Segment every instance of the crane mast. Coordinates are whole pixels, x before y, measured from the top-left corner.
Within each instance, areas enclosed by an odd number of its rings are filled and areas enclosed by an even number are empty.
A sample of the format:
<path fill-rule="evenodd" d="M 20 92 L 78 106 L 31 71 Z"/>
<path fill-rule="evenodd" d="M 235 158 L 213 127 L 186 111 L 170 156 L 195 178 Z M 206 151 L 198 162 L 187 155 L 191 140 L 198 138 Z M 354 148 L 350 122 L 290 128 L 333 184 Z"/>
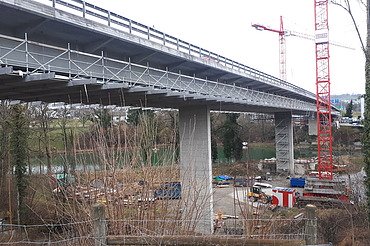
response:
<path fill-rule="evenodd" d="M 315 43 L 316 65 L 316 95 L 317 117 L 317 122 L 318 136 L 317 140 L 318 146 L 318 165 L 319 179 L 325 179 L 332 180 L 333 178 L 332 140 L 332 125 L 330 95 L 330 71 L 329 62 L 330 58 L 329 47 L 329 36 L 328 13 L 328 0 L 314 0 L 315 2 L 314 10 L 315 14 Z"/>
<path fill-rule="evenodd" d="M 280 54 L 279 58 L 280 64 L 280 75 L 281 79 L 285 81 L 287 80 L 286 67 L 286 46 L 285 33 L 283 23 L 283 19 L 281 15 L 280 17 L 280 21 L 279 40 L 279 54 Z"/>

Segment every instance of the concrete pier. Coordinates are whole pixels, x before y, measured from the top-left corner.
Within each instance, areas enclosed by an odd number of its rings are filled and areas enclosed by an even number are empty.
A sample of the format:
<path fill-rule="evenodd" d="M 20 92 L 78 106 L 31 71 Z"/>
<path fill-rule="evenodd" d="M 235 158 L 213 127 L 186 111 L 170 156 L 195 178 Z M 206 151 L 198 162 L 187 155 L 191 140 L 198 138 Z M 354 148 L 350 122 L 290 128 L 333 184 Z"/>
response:
<path fill-rule="evenodd" d="M 275 113 L 275 131 L 276 153 L 276 168 L 277 172 L 289 172 L 290 174 L 294 174 L 294 159 L 293 136 L 293 127 L 292 116 L 291 112 L 283 112 L 279 113 Z"/>
<path fill-rule="evenodd" d="M 198 233 L 211 234 L 213 230 L 213 202 L 212 183 L 211 148 L 211 138 L 210 111 L 207 106 L 192 106 L 179 108 L 179 123 L 180 145 L 180 174 L 182 183 L 183 221 L 192 221 L 194 228 Z"/>
<path fill-rule="evenodd" d="M 313 136 L 317 136 L 318 130 L 317 123 L 317 119 L 315 118 L 309 118 L 308 121 L 308 125 L 309 135 L 311 136 L 315 135 Z"/>

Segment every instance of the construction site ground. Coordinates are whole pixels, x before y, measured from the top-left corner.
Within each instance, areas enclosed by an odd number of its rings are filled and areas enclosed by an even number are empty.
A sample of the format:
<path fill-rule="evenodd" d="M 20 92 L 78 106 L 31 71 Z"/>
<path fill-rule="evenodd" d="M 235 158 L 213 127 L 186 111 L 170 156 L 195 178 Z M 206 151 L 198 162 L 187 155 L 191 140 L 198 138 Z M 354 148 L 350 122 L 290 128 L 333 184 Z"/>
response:
<path fill-rule="evenodd" d="M 240 216 L 241 209 L 246 208 L 246 201 L 248 201 L 248 205 L 256 207 L 261 204 L 249 202 L 247 198 L 248 187 L 234 187 L 231 185 L 227 187 L 218 188 L 220 187 L 214 187 L 214 213 L 221 212 L 227 215 L 233 215 Z M 366 190 L 363 182 L 362 182 L 365 177 L 365 173 L 363 169 L 359 172 L 350 174 L 351 175 L 346 174 L 336 175 L 335 178 L 337 180 L 344 180 L 346 184 L 352 192 L 352 197 L 349 198 L 355 202 L 363 202 L 366 198 Z M 290 180 L 285 176 L 276 176 L 270 181 L 262 181 L 270 184 L 274 187 L 290 187 Z M 300 188 L 294 187 L 301 196 L 303 193 L 303 188 Z M 266 194 L 271 195 L 272 188 L 263 190 Z"/>
<path fill-rule="evenodd" d="M 248 206 L 252 206 L 255 208 L 259 206 L 267 206 L 257 203 L 259 202 L 253 202 L 249 201 L 247 197 L 248 187 L 234 187 L 231 185 L 227 187 L 217 188 L 219 187 L 214 187 L 214 213 L 221 212 L 226 215 L 239 216 L 242 209 L 244 210 Z M 289 179 L 286 179 L 286 177 L 278 177 L 270 181 L 264 181 L 270 184 L 274 187 L 289 187 Z M 264 192 L 269 195 L 271 195 L 273 189 L 265 189 Z M 302 188 L 298 188 L 297 191 L 302 193 Z M 245 203 L 248 201 L 248 204 Z"/>

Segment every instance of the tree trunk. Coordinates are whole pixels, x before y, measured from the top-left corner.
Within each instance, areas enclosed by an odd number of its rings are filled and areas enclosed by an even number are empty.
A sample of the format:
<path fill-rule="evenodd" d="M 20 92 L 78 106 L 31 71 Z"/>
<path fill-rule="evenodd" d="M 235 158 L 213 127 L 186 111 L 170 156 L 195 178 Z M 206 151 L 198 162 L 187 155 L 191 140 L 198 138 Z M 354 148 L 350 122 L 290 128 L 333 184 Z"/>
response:
<path fill-rule="evenodd" d="M 52 173 L 51 153 L 50 148 L 50 142 L 48 132 L 48 127 L 47 122 L 42 122 L 42 127 L 45 147 L 45 151 L 47 163 L 47 173 L 50 174 Z M 44 118 L 43 120 L 45 120 Z"/>
<path fill-rule="evenodd" d="M 365 163 L 367 178 L 366 187 L 367 185 L 367 191 L 368 213 L 368 218 L 370 222 L 370 164 L 370 66 L 370 27 L 370 0 L 368 0 L 367 3 L 367 42 L 365 55 L 366 59 L 365 68 L 365 98 L 364 129 L 364 135 L 363 144 L 365 159 Z"/>

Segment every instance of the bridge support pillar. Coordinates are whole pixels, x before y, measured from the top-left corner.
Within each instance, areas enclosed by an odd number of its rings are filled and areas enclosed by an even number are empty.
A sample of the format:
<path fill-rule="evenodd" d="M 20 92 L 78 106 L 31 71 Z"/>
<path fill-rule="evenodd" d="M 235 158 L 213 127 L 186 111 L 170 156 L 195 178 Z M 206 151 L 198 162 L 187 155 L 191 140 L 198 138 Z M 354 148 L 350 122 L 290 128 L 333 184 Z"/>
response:
<path fill-rule="evenodd" d="M 312 136 L 314 135 L 317 136 L 318 129 L 317 126 L 317 119 L 315 118 L 309 118 L 308 121 L 308 127 L 309 135 Z"/>
<path fill-rule="evenodd" d="M 276 169 L 278 173 L 283 171 L 291 173 L 289 174 L 294 174 L 294 159 L 293 136 L 293 127 L 292 116 L 291 112 L 280 112 L 275 114 L 275 131 L 276 153 Z"/>
<path fill-rule="evenodd" d="M 182 183 L 183 220 L 193 223 L 190 228 L 195 228 L 198 233 L 211 234 L 213 231 L 213 203 L 212 180 L 211 145 L 210 109 L 206 106 L 190 106 L 179 109 L 179 123 L 180 145 L 180 175 Z"/>

